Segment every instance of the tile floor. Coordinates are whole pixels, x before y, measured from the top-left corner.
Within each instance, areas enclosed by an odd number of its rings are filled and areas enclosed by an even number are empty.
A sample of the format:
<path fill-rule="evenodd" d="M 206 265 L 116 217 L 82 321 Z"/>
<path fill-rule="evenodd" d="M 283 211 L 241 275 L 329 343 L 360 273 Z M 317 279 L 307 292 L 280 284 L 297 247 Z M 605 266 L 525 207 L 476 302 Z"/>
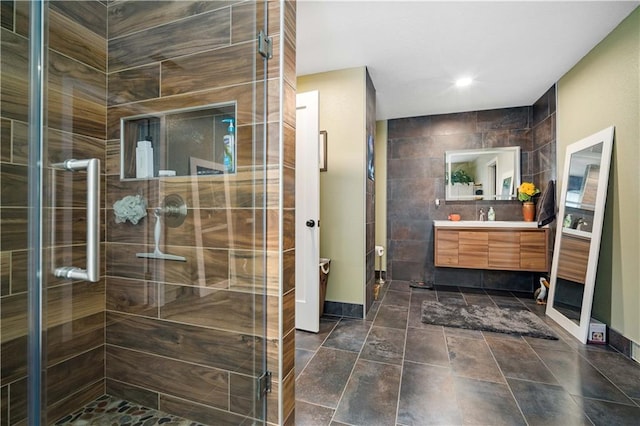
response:
<path fill-rule="evenodd" d="M 581 344 L 544 315 L 544 306 L 538 306 L 530 295 L 442 287 L 436 290 L 410 289 L 406 282 L 387 282 L 366 321 L 324 316 L 319 334 L 296 331 L 296 425 L 456 425 L 460 424 L 503 425 L 640 425 L 640 366 L 609 347 Z M 494 303 L 499 306 L 524 306 L 541 316 L 559 336 L 560 340 L 548 340 L 450 328 L 423 324 L 420 319 L 421 302 L 428 298 L 436 298 L 443 302 L 451 298 L 475 304 Z"/>

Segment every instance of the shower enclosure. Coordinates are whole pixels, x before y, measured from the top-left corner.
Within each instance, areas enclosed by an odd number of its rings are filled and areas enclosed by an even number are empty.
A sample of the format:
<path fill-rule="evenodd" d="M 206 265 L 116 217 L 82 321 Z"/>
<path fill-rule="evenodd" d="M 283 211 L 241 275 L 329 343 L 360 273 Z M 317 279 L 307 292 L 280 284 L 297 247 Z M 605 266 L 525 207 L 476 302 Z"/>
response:
<path fill-rule="evenodd" d="M 0 424 L 51 424 L 80 415 L 81 408 L 108 394 L 113 399 L 206 424 L 260 424 L 266 421 L 280 422 L 292 410 L 282 403 L 290 369 L 280 349 L 292 347 L 291 327 L 279 323 L 286 286 L 284 233 L 281 177 L 283 173 L 282 96 L 283 79 L 279 61 L 267 60 L 274 41 L 259 35 L 280 32 L 281 3 L 261 1 L 2 1 L 0 34 L 1 202 L 0 336 L 1 340 Z M 134 144 L 142 139 L 153 171 L 141 178 L 135 175 L 135 162 L 143 156 Z M 217 167 L 227 161 L 224 142 L 234 141 L 234 170 Z M 268 393 L 272 371 L 274 394 Z M 144 127 L 145 116 L 154 129 Z"/>

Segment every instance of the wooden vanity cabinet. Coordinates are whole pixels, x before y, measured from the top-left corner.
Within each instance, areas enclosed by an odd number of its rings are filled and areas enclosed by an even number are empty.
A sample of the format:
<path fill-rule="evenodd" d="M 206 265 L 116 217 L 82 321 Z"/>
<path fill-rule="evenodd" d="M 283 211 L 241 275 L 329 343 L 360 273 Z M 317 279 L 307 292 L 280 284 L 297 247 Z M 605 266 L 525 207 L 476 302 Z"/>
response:
<path fill-rule="evenodd" d="M 449 267 L 479 269 L 527 271 L 535 271 L 548 272 L 549 268 L 548 251 L 548 228 L 537 229 L 497 228 L 493 229 L 479 228 L 455 228 L 435 228 L 435 239 L 434 262 L 436 267 Z"/>

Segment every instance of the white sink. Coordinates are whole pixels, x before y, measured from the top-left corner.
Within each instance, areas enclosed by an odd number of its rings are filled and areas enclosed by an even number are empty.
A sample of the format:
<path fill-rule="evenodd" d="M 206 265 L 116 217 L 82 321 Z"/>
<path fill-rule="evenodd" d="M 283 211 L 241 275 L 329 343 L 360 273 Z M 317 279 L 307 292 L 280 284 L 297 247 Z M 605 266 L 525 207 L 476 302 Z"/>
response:
<path fill-rule="evenodd" d="M 518 221 L 488 221 L 466 220 L 455 221 L 443 220 L 434 220 L 434 227 L 457 227 L 490 228 L 537 228 L 537 221 L 532 222 Z"/>

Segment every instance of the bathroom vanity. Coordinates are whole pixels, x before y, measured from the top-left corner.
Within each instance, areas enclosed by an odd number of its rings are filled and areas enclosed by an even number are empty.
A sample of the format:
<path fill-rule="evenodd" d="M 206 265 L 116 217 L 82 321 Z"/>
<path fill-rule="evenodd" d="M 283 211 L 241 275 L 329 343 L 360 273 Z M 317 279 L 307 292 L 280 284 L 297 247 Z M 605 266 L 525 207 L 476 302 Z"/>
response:
<path fill-rule="evenodd" d="M 500 221 L 451 221 L 435 220 L 434 225 L 435 233 L 434 262 L 436 267 L 445 267 L 500 270 L 548 272 L 549 264 L 548 227 L 538 228 L 536 222 Z"/>

